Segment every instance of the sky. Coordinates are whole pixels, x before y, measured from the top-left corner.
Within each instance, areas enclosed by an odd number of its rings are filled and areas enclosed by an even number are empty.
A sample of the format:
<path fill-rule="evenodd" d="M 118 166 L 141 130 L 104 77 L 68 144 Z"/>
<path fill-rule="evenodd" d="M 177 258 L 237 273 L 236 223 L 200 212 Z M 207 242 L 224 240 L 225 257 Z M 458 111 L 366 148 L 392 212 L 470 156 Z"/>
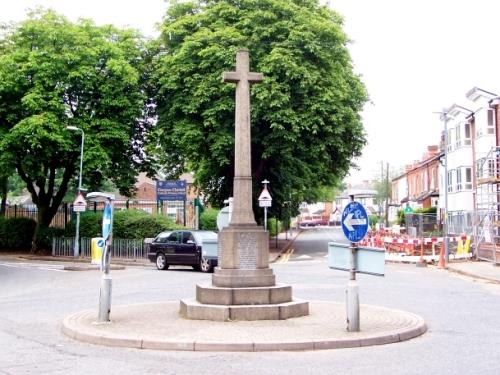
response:
<path fill-rule="evenodd" d="M 500 48 L 494 46 L 498 43 L 498 21 L 500 13 L 500 0 L 328 0 L 329 5 L 344 17 L 344 30 L 351 41 L 349 47 L 355 71 L 366 85 L 370 99 L 363 111 L 362 116 L 368 142 L 361 157 L 354 162 L 360 166 L 359 170 L 352 169 L 347 181 L 353 184 L 366 180 L 378 179 L 381 175 L 381 164 L 389 164 L 391 170 L 402 170 L 403 166 L 422 159 L 428 145 L 438 145 L 443 125 L 436 113 L 456 103 L 468 108 L 472 106 L 464 96 L 474 86 L 500 95 L 500 69 L 496 69 L 500 61 Z M 168 4 L 163 0 L 84 0 L 18 0 L 0 2 L 0 22 L 19 21 L 26 18 L 25 10 L 38 4 L 55 10 L 74 21 L 79 17 L 92 18 L 98 24 L 111 23 L 119 27 L 128 26 L 139 29 L 146 35 L 156 37 L 155 24 L 160 22 Z"/>

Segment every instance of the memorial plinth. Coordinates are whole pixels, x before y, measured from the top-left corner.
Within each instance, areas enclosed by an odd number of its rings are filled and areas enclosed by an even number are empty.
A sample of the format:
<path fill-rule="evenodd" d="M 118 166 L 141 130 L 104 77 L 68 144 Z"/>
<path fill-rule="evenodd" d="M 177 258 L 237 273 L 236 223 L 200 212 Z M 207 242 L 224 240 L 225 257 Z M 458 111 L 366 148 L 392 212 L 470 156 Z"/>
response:
<path fill-rule="evenodd" d="M 277 285 L 273 271 L 269 266 L 269 233 L 256 224 L 252 208 L 251 145 L 250 126 L 250 84 L 263 81 L 262 73 L 253 73 L 249 71 L 249 58 L 247 50 L 241 50 L 237 52 L 235 72 L 223 72 L 224 82 L 236 83 L 235 132 L 235 175 L 233 183 L 233 207 L 229 226 L 220 231 L 218 237 L 218 264 L 212 276 L 212 284 L 198 284 L 196 291 L 196 300 L 181 300 L 180 313 L 184 318 L 221 321 L 232 320 L 276 320 L 309 315 L 309 302 L 293 299 L 291 286 Z"/>

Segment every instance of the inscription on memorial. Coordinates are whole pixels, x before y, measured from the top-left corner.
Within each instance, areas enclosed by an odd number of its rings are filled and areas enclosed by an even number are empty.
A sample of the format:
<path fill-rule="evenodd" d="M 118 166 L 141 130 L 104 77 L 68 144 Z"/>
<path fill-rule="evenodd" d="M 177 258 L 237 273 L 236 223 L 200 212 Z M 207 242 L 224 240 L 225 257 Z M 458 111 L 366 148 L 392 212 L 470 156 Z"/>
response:
<path fill-rule="evenodd" d="M 256 235 L 251 233 L 238 233 L 237 249 L 238 249 L 240 269 L 257 269 L 257 261 L 256 254 L 257 242 Z"/>

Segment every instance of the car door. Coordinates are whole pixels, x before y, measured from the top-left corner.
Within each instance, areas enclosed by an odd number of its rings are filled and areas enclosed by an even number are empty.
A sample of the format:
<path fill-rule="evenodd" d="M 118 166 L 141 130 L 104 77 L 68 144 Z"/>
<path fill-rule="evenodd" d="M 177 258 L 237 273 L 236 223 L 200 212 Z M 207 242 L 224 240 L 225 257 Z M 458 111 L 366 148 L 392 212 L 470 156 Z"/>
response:
<path fill-rule="evenodd" d="M 180 244 L 182 237 L 182 231 L 173 231 L 168 237 L 166 242 L 164 246 L 167 263 L 174 264 L 183 264 L 182 259 L 178 256 L 177 251 L 178 245 Z"/>
<path fill-rule="evenodd" d="M 176 257 L 182 264 L 191 265 L 195 265 L 199 263 L 199 260 L 197 256 L 197 246 L 193 234 L 189 231 L 181 231 L 182 238 L 176 249 Z"/>

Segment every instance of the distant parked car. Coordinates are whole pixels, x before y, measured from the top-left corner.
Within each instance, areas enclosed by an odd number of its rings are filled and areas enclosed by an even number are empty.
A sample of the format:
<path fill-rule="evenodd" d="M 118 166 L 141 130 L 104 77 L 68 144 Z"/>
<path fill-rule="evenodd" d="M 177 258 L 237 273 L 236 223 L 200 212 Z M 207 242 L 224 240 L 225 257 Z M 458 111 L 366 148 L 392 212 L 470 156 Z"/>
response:
<path fill-rule="evenodd" d="M 176 231 L 168 231 L 158 234 L 150 244 L 148 254 L 148 259 L 156 264 L 157 269 L 162 270 L 168 269 L 170 265 L 190 265 L 196 270 L 200 270 L 203 272 L 212 272 L 217 265 L 217 256 L 208 256 L 202 252 L 203 240 L 212 244 L 217 241 L 217 233 L 212 231 L 180 230 Z"/>
<path fill-rule="evenodd" d="M 328 220 L 320 218 L 316 218 L 318 219 L 307 219 L 300 222 L 300 226 L 303 227 L 310 227 L 321 226 L 325 226 L 329 225 L 329 224 Z"/>

